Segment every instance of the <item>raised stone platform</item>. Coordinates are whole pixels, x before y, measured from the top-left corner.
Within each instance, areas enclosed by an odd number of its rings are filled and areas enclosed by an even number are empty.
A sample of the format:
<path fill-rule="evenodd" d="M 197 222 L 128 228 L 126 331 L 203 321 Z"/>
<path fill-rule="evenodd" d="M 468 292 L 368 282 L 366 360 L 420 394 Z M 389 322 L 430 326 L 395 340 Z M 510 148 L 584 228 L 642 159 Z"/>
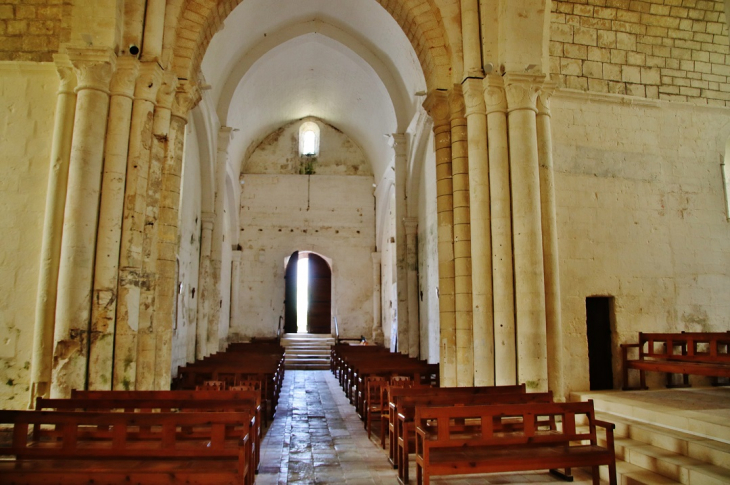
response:
<path fill-rule="evenodd" d="M 328 370 L 330 367 L 330 348 L 334 343 L 334 338 L 329 335 L 311 334 L 298 334 L 285 334 L 281 339 L 281 344 L 285 349 L 285 369 L 290 370 Z"/>

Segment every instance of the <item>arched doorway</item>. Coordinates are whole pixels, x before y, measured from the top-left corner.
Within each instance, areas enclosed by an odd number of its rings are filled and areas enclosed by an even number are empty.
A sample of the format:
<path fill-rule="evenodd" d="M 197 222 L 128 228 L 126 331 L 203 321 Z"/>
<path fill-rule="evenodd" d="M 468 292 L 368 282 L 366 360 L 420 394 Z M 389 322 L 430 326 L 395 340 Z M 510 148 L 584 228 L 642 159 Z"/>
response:
<path fill-rule="evenodd" d="M 294 251 L 286 263 L 285 282 L 285 316 L 284 333 L 304 333 L 331 334 L 331 297 L 332 287 L 331 282 L 332 276 L 331 269 L 327 261 L 316 253 Z M 306 302 L 306 306 L 301 303 L 302 297 Z"/>

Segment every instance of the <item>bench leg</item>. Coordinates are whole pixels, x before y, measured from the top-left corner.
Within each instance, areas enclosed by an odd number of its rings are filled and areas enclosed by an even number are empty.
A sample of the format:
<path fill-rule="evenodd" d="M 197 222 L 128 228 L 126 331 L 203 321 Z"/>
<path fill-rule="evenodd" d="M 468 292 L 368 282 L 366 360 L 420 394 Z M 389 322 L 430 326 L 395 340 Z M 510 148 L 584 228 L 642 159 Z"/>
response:
<path fill-rule="evenodd" d="M 557 469 L 550 469 L 549 472 L 550 474 L 559 478 L 566 481 L 571 482 L 575 479 L 572 475 L 571 468 L 566 468 L 565 471 L 561 471 Z"/>

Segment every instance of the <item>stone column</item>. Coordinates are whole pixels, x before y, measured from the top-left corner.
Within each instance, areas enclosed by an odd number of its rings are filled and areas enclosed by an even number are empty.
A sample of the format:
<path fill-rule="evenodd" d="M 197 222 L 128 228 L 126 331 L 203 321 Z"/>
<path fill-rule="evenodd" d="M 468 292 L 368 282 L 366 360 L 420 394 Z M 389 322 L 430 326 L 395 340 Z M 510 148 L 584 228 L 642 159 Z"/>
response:
<path fill-rule="evenodd" d="M 60 80 L 58 92 L 51 149 L 50 163 L 39 270 L 39 279 L 36 304 L 31 374 L 30 407 L 35 407 L 36 397 L 49 397 L 52 372 L 54 324 L 64 210 L 67 190 L 70 154 L 76 102 L 76 94 L 74 90 L 77 80 L 71 63 L 65 55 L 58 54 L 54 56 Z"/>
<path fill-rule="evenodd" d="M 89 389 L 96 390 L 111 390 L 112 386 L 114 340 L 116 317 L 119 259 L 121 235 L 121 220 L 123 210 L 132 107 L 135 84 L 139 71 L 139 63 L 136 58 L 128 56 L 117 59 L 117 69 L 111 83 L 111 96 L 105 149 L 98 234 L 91 313 L 91 323 Z"/>
<path fill-rule="evenodd" d="M 199 99 L 199 93 L 196 86 L 186 84 L 177 90 L 174 97 L 162 167 L 162 175 L 159 199 L 159 216 L 156 223 L 157 265 L 157 281 L 154 298 L 155 310 L 153 324 L 156 337 L 156 347 L 158 351 L 155 362 L 155 376 L 154 389 L 169 389 L 171 378 L 172 341 L 175 310 L 177 303 L 177 261 L 179 246 L 179 211 L 185 132 L 188 112 Z"/>
<path fill-rule="evenodd" d="M 408 355 L 417 359 L 420 355 L 420 334 L 419 311 L 418 258 L 417 236 L 418 230 L 418 219 L 414 217 L 408 217 L 404 221 L 406 236 L 406 255 L 407 277 L 407 285 L 408 327 L 409 333 L 408 340 L 409 344 Z"/>
<path fill-rule="evenodd" d="M 554 173 L 552 149 L 550 100 L 556 87 L 554 83 L 546 83 L 539 94 L 537 105 L 538 111 L 537 120 L 538 156 L 540 168 L 540 185 L 545 276 L 546 320 L 548 371 L 548 384 L 556 399 L 565 400 L 563 378 L 563 348 L 558 245 Z"/>
<path fill-rule="evenodd" d="M 462 38 L 464 65 L 464 77 L 467 78 L 471 77 L 480 79 L 483 78 L 482 63 L 479 9 L 479 0 L 461 0 L 460 4 L 461 8 Z"/>
<path fill-rule="evenodd" d="M 231 277 L 231 306 L 229 322 L 229 329 L 234 327 L 234 324 L 242 321 L 240 314 L 241 297 L 241 286 L 240 282 L 241 274 L 241 262 L 242 250 L 232 250 Z"/>
<path fill-rule="evenodd" d="M 491 221 L 489 162 L 487 149 L 487 118 L 481 79 L 468 78 L 463 83 L 468 134 L 469 188 L 471 223 L 472 298 L 473 318 L 474 378 L 474 386 L 494 386 L 494 322 L 493 307 Z"/>
<path fill-rule="evenodd" d="M 524 382 L 530 391 L 546 391 L 548 387 L 547 376 L 547 353 L 544 270 L 543 259 L 541 210 L 536 117 L 537 110 L 536 103 L 543 76 L 508 74 L 504 78 L 508 104 L 508 123 L 510 155 L 510 168 L 513 215 L 513 232 L 518 372 L 518 382 Z"/>
<path fill-rule="evenodd" d="M 175 253 L 166 255 L 166 259 L 158 261 L 158 251 L 160 203 L 162 187 L 163 166 L 167 155 L 172 103 L 176 92 L 177 78 L 174 73 L 165 73 L 157 97 L 153 120 L 152 141 L 148 177 L 143 245 L 143 255 L 142 270 L 146 284 L 141 290 L 140 299 L 140 310 L 138 334 L 136 388 L 140 390 L 151 390 L 155 388 L 155 383 L 159 378 L 170 375 L 172 328 L 174 313 L 174 296 L 176 292 L 176 268 Z M 157 301 L 157 295 L 167 298 Z M 162 376 L 157 375 L 157 371 L 163 371 Z"/>
<path fill-rule="evenodd" d="M 391 146 L 394 150 L 395 184 L 396 267 L 397 297 L 397 319 L 398 349 L 400 353 L 408 355 L 410 351 L 409 336 L 409 315 L 408 296 L 409 292 L 407 272 L 406 253 L 406 235 L 405 220 L 407 216 L 407 203 L 406 186 L 408 169 L 406 136 L 402 134 L 393 134 L 390 139 Z"/>
<path fill-rule="evenodd" d="M 157 63 L 143 63 L 140 68 L 140 72 L 135 89 L 135 98 L 133 102 L 122 226 L 122 235 L 120 251 L 116 333 L 115 342 L 113 388 L 119 390 L 136 390 L 138 333 L 142 287 L 148 284 L 142 272 L 144 231 L 147 191 L 155 105 L 158 91 L 162 83 L 162 71 Z"/>
<path fill-rule="evenodd" d="M 488 137 L 489 175 L 491 215 L 493 298 L 494 328 L 494 368 L 496 385 L 509 385 L 517 383 L 517 374 L 514 307 L 512 236 L 509 161 L 509 149 L 507 127 L 507 104 L 502 77 L 498 75 L 489 75 L 483 81 L 484 94 L 487 112 Z"/>
<path fill-rule="evenodd" d="M 115 65 L 115 56 L 109 49 L 67 49 L 78 80 L 76 110 L 70 156 L 67 197 L 65 206 L 59 270 L 53 357 L 52 397 L 62 398 L 69 397 L 72 389 L 85 389 L 88 358 L 89 329 L 100 190 L 107 116 L 109 107 L 109 86 Z"/>
<path fill-rule="evenodd" d="M 166 0 L 147 0 L 146 5 L 142 51 L 142 61 L 159 61 L 162 54 L 162 49 L 165 18 Z"/>
<path fill-rule="evenodd" d="M 201 213 L 201 234 L 200 257 L 198 283 L 199 294 L 196 333 L 196 359 L 200 360 L 209 355 L 208 348 L 208 329 L 210 308 L 211 250 L 212 241 L 211 243 L 215 214 L 208 212 Z"/>
<path fill-rule="evenodd" d="M 440 358 L 440 383 L 442 387 L 453 387 L 457 385 L 455 296 L 454 235 L 452 160 L 450 109 L 446 93 L 442 91 L 432 91 L 425 100 L 424 107 L 431 117 L 433 121 L 435 143 L 437 195 L 438 241 L 439 280 Z"/>
<path fill-rule="evenodd" d="M 381 301 L 381 252 L 373 252 L 371 254 L 373 266 L 373 317 L 372 338 L 374 345 L 384 345 L 384 336 L 382 328 Z"/>
<path fill-rule="evenodd" d="M 225 241 L 224 226 L 226 191 L 226 171 L 228 160 L 228 147 L 230 143 L 233 128 L 227 127 L 220 127 L 218 136 L 215 181 L 215 194 L 214 203 L 215 221 L 213 226 L 211 252 L 211 275 L 209 291 L 209 306 L 207 343 L 209 355 L 219 351 L 219 331 L 221 314 L 222 294 L 221 284 L 222 264 L 222 248 Z"/>
<path fill-rule="evenodd" d="M 469 194 L 467 125 L 463 95 L 460 85 L 455 85 L 449 96 L 451 113 L 452 161 L 453 185 L 454 248 L 457 367 L 457 386 L 469 387 L 474 385 L 474 343 L 473 339 L 471 241 Z"/>

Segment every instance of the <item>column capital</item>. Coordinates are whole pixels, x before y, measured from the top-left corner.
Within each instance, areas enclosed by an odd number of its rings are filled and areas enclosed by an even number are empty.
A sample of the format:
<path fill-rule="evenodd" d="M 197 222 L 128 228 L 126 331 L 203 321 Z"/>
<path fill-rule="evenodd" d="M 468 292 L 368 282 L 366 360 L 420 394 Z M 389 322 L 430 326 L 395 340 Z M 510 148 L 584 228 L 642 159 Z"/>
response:
<path fill-rule="evenodd" d="M 540 90 L 545 79 L 545 75 L 537 75 L 517 73 L 507 73 L 504 77 L 506 96 L 507 94 L 507 102 L 509 111 L 528 110 L 533 111 L 537 114 L 537 97 Z"/>
<path fill-rule="evenodd" d="M 67 47 L 65 50 L 74 69 L 78 83 L 75 89 L 77 93 L 82 90 L 87 89 L 100 91 L 109 94 L 109 86 L 115 67 L 116 61 L 116 57 L 112 50 L 108 49 L 92 49 L 73 47 Z"/>
<path fill-rule="evenodd" d="M 139 74 L 139 69 L 140 63 L 134 56 L 122 56 L 117 59 L 116 70 L 111 82 L 111 95 L 116 96 L 123 96 L 133 99 L 136 81 Z"/>
<path fill-rule="evenodd" d="M 462 90 L 461 85 L 455 84 L 448 94 L 448 98 L 450 110 L 450 120 L 453 121 L 461 118 L 465 118 L 465 102 Z"/>
<path fill-rule="evenodd" d="M 161 86 L 157 94 L 156 102 L 158 107 L 161 108 L 171 110 L 177 90 L 178 79 L 174 72 L 168 71 L 163 74 Z"/>
<path fill-rule="evenodd" d="M 450 111 L 447 92 L 442 90 L 432 90 L 427 96 L 423 104 L 423 107 L 432 119 L 434 123 L 434 127 L 435 131 L 439 127 L 450 124 Z"/>
<path fill-rule="evenodd" d="M 465 111 L 466 118 L 475 114 L 480 115 L 486 115 L 486 106 L 484 98 L 483 85 L 482 79 L 468 78 L 463 81 L 462 85 L 462 89 L 464 97 Z"/>
<path fill-rule="evenodd" d="M 483 89 L 485 101 L 486 111 L 488 115 L 496 112 L 507 113 L 507 101 L 503 78 L 497 74 L 491 74 L 483 79 Z"/>
<path fill-rule="evenodd" d="M 187 116 L 190 110 L 191 110 L 197 105 L 201 98 L 201 93 L 197 84 L 186 81 L 179 82 L 172 109 L 172 115 L 187 121 Z"/>
<path fill-rule="evenodd" d="M 215 213 L 211 212 L 202 212 L 201 215 L 201 224 L 203 229 L 206 230 L 212 230 L 215 219 Z"/>
<path fill-rule="evenodd" d="M 417 234 L 418 228 L 418 217 L 404 217 L 403 220 L 407 235 L 413 235 Z"/>
<path fill-rule="evenodd" d="M 77 79 L 71 62 L 67 54 L 59 54 L 53 54 L 54 63 L 55 63 L 60 80 L 58 94 L 74 94 L 74 90 L 77 84 Z"/>
<path fill-rule="evenodd" d="M 225 126 L 221 126 L 219 129 L 218 137 L 217 152 L 227 154 L 229 145 L 232 138 L 233 131 L 232 127 Z"/>
<path fill-rule="evenodd" d="M 163 72 L 160 66 L 155 62 L 149 62 L 145 63 L 141 63 L 134 94 L 136 100 L 137 99 L 144 100 L 154 104 L 157 100 L 157 93 L 161 86 L 163 77 Z"/>
<path fill-rule="evenodd" d="M 538 95 L 537 104 L 538 114 L 541 115 L 551 116 L 550 106 L 551 100 L 553 95 L 557 89 L 557 83 L 551 80 L 544 82 L 542 88 Z"/>

